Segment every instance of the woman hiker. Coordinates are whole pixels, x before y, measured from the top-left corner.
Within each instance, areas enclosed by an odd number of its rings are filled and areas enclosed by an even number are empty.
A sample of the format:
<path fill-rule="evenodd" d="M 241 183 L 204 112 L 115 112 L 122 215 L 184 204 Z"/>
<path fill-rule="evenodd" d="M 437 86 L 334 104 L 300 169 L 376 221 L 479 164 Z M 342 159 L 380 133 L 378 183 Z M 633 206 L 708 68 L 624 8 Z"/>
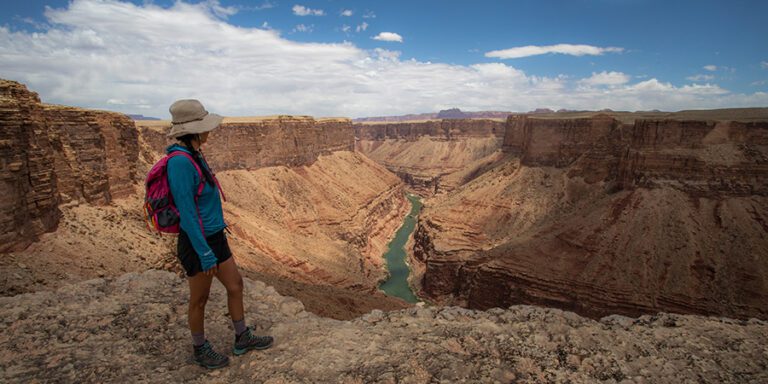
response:
<path fill-rule="evenodd" d="M 168 147 L 166 152 L 184 151 L 190 154 L 202 172 L 202 178 L 190 159 L 185 156 L 174 156 L 167 161 L 167 169 L 169 186 L 180 217 L 180 229 L 177 247 L 178 257 L 187 274 L 190 292 L 188 320 L 194 347 L 194 361 L 200 365 L 210 369 L 226 366 L 230 358 L 215 351 L 205 337 L 204 328 L 205 307 L 214 275 L 225 286 L 227 293 L 227 302 L 235 332 L 233 355 L 241 355 L 252 349 L 267 349 L 273 344 L 273 338 L 269 336 L 256 336 L 245 324 L 243 298 L 243 281 L 229 247 L 224 231 L 225 227 L 218 183 L 200 152 L 200 146 L 206 142 L 210 131 L 216 128 L 224 120 L 222 116 L 208 113 L 198 100 L 178 100 L 170 106 L 173 124 L 168 137 L 177 139 L 178 143 Z M 204 182 L 202 193 L 196 198 L 200 182 Z"/>

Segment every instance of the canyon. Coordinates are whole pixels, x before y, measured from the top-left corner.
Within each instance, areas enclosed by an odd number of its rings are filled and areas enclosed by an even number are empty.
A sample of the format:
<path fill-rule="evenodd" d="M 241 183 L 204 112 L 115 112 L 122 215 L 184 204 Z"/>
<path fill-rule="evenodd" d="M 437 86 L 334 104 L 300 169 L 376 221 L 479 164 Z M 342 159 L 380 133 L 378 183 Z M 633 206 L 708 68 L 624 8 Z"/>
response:
<path fill-rule="evenodd" d="M 224 204 L 225 218 L 231 230 L 230 244 L 245 275 L 272 283 L 284 293 L 301 298 L 308 308 L 324 315 L 347 318 L 376 309 L 406 308 L 407 303 L 385 296 L 375 288 L 386 275 L 381 257 L 387 242 L 409 209 L 400 180 L 376 163 L 354 151 L 353 128 L 349 119 L 315 119 L 304 116 L 228 118 L 211 136 L 207 156 L 229 200 Z M 143 177 L 151 165 L 164 154 L 168 121 L 134 122 L 123 114 L 43 104 L 37 95 L 18 83 L 3 80 L 0 84 L 0 120 L 3 124 L 2 149 L 0 224 L 2 228 L 2 292 L 6 295 L 55 288 L 63 284 L 96 277 L 159 268 L 180 272 L 175 259 L 175 238 L 149 232 L 140 213 Z"/>
<path fill-rule="evenodd" d="M 228 198 L 224 205 L 230 244 L 244 277 L 247 320 L 260 333 L 273 334 L 277 341 L 272 350 L 234 357 L 226 370 L 206 371 L 187 360 L 187 286 L 175 257 L 175 238 L 148 231 L 141 213 L 144 173 L 165 153 L 169 121 L 135 121 L 119 113 L 45 104 L 22 84 L 0 79 L 0 353 L 0 381 L 332 382 L 359 383 L 500 382 L 765 382 L 768 362 L 765 355 L 768 281 L 768 109 L 625 113 L 564 112 L 510 115 L 506 120 L 456 119 L 378 123 L 303 116 L 229 117 L 212 133 L 204 151 Z M 412 287 L 426 303 L 409 304 L 381 293 L 376 286 L 386 276 L 382 256 L 389 240 L 410 210 L 405 191 L 420 193 L 425 205 L 407 245 Z M 223 286 L 213 284 L 206 333 L 224 351 L 232 340 Z"/>
<path fill-rule="evenodd" d="M 451 193 L 427 200 L 416 231 L 411 262 L 417 274 L 413 280 L 422 296 L 436 303 L 482 309 L 520 304 L 533 304 L 557 307 L 593 317 L 617 313 L 632 316 L 660 311 L 721 315 L 739 318 L 768 318 L 768 113 L 768 109 L 762 109 L 643 114 L 589 114 L 513 115 L 507 118 L 502 157 L 485 171 Z"/>

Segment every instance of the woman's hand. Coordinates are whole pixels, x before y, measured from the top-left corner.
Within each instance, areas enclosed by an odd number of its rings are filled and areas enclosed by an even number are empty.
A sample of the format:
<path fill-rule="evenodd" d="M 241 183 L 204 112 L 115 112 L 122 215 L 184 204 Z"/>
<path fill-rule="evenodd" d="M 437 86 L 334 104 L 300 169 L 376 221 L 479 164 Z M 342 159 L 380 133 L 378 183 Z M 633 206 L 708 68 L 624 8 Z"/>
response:
<path fill-rule="evenodd" d="M 211 268 L 207 270 L 202 272 L 204 275 L 209 276 L 214 276 L 218 271 L 218 265 L 219 264 L 215 265 Z"/>

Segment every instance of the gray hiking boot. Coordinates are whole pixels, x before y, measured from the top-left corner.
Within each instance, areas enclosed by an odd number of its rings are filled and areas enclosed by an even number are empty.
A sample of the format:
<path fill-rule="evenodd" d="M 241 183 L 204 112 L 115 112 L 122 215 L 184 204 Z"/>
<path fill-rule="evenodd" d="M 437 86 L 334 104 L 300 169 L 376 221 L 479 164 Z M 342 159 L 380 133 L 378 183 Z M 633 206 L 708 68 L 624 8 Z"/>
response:
<path fill-rule="evenodd" d="M 197 364 L 209 369 L 214 369 L 223 367 L 229 364 L 229 358 L 215 351 L 210 343 L 206 340 L 202 346 L 194 347 L 194 359 Z"/>
<path fill-rule="evenodd" d="M 250 350 L 261 350 L 266 349 L 272 346 L 274 339 L 270 336 L 257 336 L 252 333 L 251 327 L 248 327 L 242 334 L 236 337 L 233 349 L 234 355 L 238 356 L 243 354 Z"/>

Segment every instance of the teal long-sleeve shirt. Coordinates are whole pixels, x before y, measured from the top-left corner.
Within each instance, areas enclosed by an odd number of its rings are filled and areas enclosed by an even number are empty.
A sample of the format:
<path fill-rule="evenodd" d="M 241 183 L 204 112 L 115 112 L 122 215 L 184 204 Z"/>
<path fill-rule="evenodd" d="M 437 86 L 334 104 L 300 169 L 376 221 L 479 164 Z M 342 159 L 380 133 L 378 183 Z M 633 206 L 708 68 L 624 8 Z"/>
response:
<path fill-rule="evenodd" d="M 167 163 L 168 182 L 176 206 L 179 211 L 181 228 L 188 236 L 192 245 L 198 256 L 203 270 L 207 270 L 216 265 L 217 259 L 206 241 L 205 236 L 209 236 L 222 230 L 226 227 L 223 217 L 222 204 L 217 186 L 206 183 L 196 203 L 195 198 L 201 179 L 193 163 L 187 158 L 183 156 L 174 156 Z M 165 150 L 169 154 L 174 151 L 182 151 L 192 154 L 189 150 L 175 143 Z M 208 169 L 207 164 L 203 165 Z M 203 227 L 199 227 L 201 222 Z"/>

